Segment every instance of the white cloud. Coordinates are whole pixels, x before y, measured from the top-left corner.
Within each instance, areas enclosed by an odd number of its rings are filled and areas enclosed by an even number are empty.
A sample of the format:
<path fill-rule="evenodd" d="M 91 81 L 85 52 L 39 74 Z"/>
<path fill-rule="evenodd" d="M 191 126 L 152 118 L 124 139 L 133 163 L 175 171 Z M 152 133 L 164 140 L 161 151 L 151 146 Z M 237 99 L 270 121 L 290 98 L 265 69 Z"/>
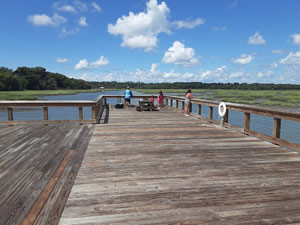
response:
<path fill-rule="evenodd" d="M 293 43 L 300 46 L 300 34 L 294 34 L 290 36 L 293 38 Z"/>
<path fill-rule="evenodd" d="M 77 70 L 89 69 L 89 64 L 87 60 L 86 59 L 82 59 L 84 60 L 81 60 L 76 64 L 74 69 Z"/>
<path fill-rule="evenodd" d="M 97 68 L 101 66 L 107 65 L 109 64 L 109 60 L 103 56 L 102 55 L 99 59 L 91 63 L 91 67 L 93 68 Z"/>
<path fill-rule="evenodd" d="M 183 20 L 173 22 L 177 27 L 177 29 L 185 28 L 188 29 L 192 29 L 196 27 L 205 23 L 205 20 L 201 18 L 198 18 L 192 21 L 181 21 Z"/>
<path fill-rule="evenodd" d="M 150 50 L 156 47 L 158 42 L 157 35 L 162 32 L 170 33 L 169 27 L 169 23 L 167 19 L 170 11 L 165 2 L 158 4 L 156 0 L 150 0 L 147 4 L 147 8 L 146 12 L 141 12 L 137 14 L 130 12 L 128 16 L 123 16 L 116 21 L 115 25 L 111 24 L 108 25 L 108 32 L 113 35 L 121 35 L 123 39 L 122 46 L 124 47 L 126 46 L 132 48 L 143 48 L 146 50 Z"/>
<path fill-rule="evenodd" d="M 299 51 L 295 53 L 290 52 L 288 56 L 280 60 L 280 63 L 283 64 L 290 64 L 288 65 L 296 64 L 300 64 L 300 51 Z"/>
<path fill-rule="evenodd" d="M 164 78 L 180 78 L 181 76 L 181 74 L 177 72 L 176 72 L 173 70 L 169 71 L 171 72 L 164 72 L 163 75 Z"/>
<path fill-rule="evenodd" d="M 262 73 L 264 72 L 258 72 L 257 74 L 257 78 L 262 79 L 263 78 L 267 78 L 272 77 L 270 76 L 274 73 L 272 71 L 268 71 L 266 72 Z"/>
<path fill-rule="evenodd" d="M 95 11 L 100 12 L 101 10 L 101 8 L 97 3 L 93 2 L 91 4 L 94 10 L 97 10 Z"/>
<path fill-rule="evenodd" d="M 257 45 L 262 44 L 266 44 L 266 42 L 263 37 L 259 32 L 256 32 L 254 35 L 249 37 L 248 42 L 250 44 Z"/>
<path fill-rule="evenodd" d="M 88 75 L 89 74 L 86 73 L 82 74 L 79 78 L 79 79 L 86 80 L 88 79 Z"/>
<path fill-rule="evenodd" d="M 240 58 L 233 59 L 233 62 L 237 64 L 249 64 L 254 58 L 254 56 L 245 54 L 242 54 L 240 57 Z"/>
<path fill-rule="evenodd" d="M 61 32 L 59 36 L 62 37 L 64 37 L 76 34 L 76 33 L 80 32 L 80 29 L 79 28 L 75 28 L 68 30 L 64 27 L 61 29 Z"/>
<path fill-rule="evenodd" d="M 174 45 L 170 47 L 167 52 L 165 52 L 164 56 L 162 61 L 165 63 L 170 63 L 179 65 L 190 66 L 195 64 L 199 61 L 193 56 L 195 56 L 195 52 L 193 48 L 185 48 L 184 44 L 178 41 L 176 41 L 172 44 Z"/>
<path fill-rule="evenodd" d="M 222 27 L 213 27 L 212 30 L 215 31 L 225 31 L 228 29 L 224 26 L 220 26 Z"/>
<path fill-rule="evenodd" d="M 62 16 L 59 15 L 55 13 L 52 17 L 47 16 L 49 15 L 43 14 L 39 14 L 31 15 L 28 17 L 28 21 L 32 23 L 35 26 L 58 26 L 62 24 L 67 22 L 67 19 Z"/>
<path fill-rule="evenodd" d="M 185 73 L 183 76 L 183 78 L 188 79 L 192 78 L 194 75 L 193 73 Z"/>
<path fill-rule="evenodd" d="M 76 13 L 77 12 L 74 6 L 70 5 L 61 5 L 63 6 L 57 7 L 57 10 L 67 12 L 71 12 Z"/>
<path fill-rule="evenodd" d="M 243 75 L 243 72 L 234 72 L 230 74 L 229 77 L 229 78 L 234 79 L 240 78 L 243 77 L 244 73 Z"/>
<path fill-rule="evenodd" d="M 60 57 L 56 59 L 56 62 L 61 63 L 67 63 L 69 60 L 66 58 L 60 58 Z"/>
<path fill-rule="evenodd" d="M 82 17 L 84 16 L 80 17 L 79 21 L 79 25 L 82 26 L 88 26 L 87 22 L 86 21 L 86 17 Z"/>
<path fill-rule="evenodd" d="M 78 62 L 75 66 L 74 69 L 77 70 L 84 70 L 97 68 L 102 66 L 107 65 L 110 63 L 108 59 L 103 56 L 102 55 L 99 59 L 93 62 L 89 63 L 87 59 L 83 59 Z"/>
<path fill-rule="evenodd" d="M 214 70 L 208 70 L 199 74 L 198 76 L 200 81 L 207 80 L 214 80 L 222 78 L 225 78 L 225 75 L 224 74 L 228 73 L 226 72 L 227 68 L 225 65 L 222 66 Z"/>
<path fill-rule="evenodd" d="M 74 2 L 73 0 L 73 4 L 77 9 L 79 11 L 84 12 L 88 11 L 88 7 L 86 3 L 84 3 L 79 0 L 75 0 Z"/>
<path fill-rule="evenodd" d="M 271 51 L 273 52 L 271 53 L 276 54 L 284 54 L 284 50 L 278 49 L 276 49 Z"/>

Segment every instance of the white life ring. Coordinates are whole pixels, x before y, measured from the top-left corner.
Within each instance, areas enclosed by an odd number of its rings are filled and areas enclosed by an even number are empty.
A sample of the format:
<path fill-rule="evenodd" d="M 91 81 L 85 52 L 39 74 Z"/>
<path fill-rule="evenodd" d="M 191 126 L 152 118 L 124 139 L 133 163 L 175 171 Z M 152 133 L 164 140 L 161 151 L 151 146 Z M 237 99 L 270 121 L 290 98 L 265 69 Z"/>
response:
<path fill-rule="evenodd" d="M 226 104 L 223 102 L 221 102 L 218 107 L 218 113 L 220 117 L 224 117 L 226 113 Z"/>

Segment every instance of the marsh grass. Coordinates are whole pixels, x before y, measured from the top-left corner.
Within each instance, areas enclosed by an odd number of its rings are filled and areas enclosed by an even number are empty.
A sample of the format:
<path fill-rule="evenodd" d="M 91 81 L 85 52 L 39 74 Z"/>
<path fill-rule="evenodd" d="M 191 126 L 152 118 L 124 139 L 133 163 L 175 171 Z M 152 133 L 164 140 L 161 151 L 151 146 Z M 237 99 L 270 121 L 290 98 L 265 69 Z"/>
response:
<path fill-rule="evenodd" d="M 37 90 L 17 91 L 0 91 L 0 100 L 37 100 L 38 98 L 38 96 L 57 95 L 70 95 L 78 93 L 91 92 L 96 92 L 100 90 L 92 89 L 90 90 Z"/>
<path fill-rule="evenodd" d="M 249 104 L 269 106 L 291 107 L 295 108 L 300 107 L 300 90 L 236 90 L 214 89 L 193 89 L 191 93 L 200 93 L 200 96 L 195 96 L 195 98 L 211 100 L 216 100 L 235 103 Z M 177 93 L 178 96 L 183 96 L 187 90 L 183 89 L 164 89 L 163 92 L 166 93 Z M 146 89 L 140 89 L 136 91 L 148 94 L 155 94 L 161 90 L 155 89 L 148 90 Z"/>

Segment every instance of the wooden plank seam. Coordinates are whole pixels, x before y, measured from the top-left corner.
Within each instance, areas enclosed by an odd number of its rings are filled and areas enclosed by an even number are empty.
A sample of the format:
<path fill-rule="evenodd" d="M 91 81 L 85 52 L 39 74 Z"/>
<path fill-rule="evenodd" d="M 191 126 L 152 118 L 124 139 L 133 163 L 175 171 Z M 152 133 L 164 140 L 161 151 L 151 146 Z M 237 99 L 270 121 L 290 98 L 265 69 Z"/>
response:
<path fill-rule="evenodd" d="M 50 179 L 46 186 L 40 194 L 39 196 L 31 208 L 29 212 L 26 216 L 22 223 L 22 225 L 33 225 L 41 210 L 45 204 L 56 184 L 63 172 L 67 164 L 71 158 L 73 153 L 76 150 L 69 150 L 60 164 L 53 175 Z"/>

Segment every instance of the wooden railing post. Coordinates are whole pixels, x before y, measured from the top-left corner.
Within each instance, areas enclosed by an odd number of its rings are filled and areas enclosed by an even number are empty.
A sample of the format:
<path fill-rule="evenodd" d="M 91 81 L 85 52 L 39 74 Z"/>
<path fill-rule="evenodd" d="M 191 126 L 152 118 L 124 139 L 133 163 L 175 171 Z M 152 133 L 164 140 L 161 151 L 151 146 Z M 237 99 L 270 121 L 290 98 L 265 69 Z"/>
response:
<path fill-rule="evenodd" d="M 171 99 L 170 102 L 171 107 L 173 107 L 173 99 Z"/>
<path fill-rule="evenodd" d="M 209 119 L 211 119 L 212 121 L 213 117 L 213 107 L 211 106 L 209 106 Z"/>
<path fill-rule="evenodd" d="M 193 107 L 192 103 L 190 103 L 189 108 L 189 113 L 192 113 L 192 105 Z"/>
<path fill-rule="evenodd" d="M 281 122 L 281 119 L 277 118 L 274 118 L 273 131 L 273 137 L 278 138 L 280 138 Z"/>
<path fill-rule="evenodd" d="M 197 109 L 198 115 L 201 115 L 201 104 L 198 104 L 198 111 Z"/>
<path fill-rule="evenodd" d="M 250 115 L 252 114 L 245 112 L 244 115 L 244 132 L 247 132 L 245 131 L 250 130 Z"/>
<path fill-rule="evenodd" d="M 186 110 L 184 108 L 185 103 L 184 105 L 184 101 L 182 101 L 182 110 Z"/>
<path fill-rule="evenodd" d="M 13 108 L 11 107 L 9 107 L 7 108 L 8 112 L 8 121 L 13 121 Z"/>
<path fill-rule="evenodd" d="M 177 99 L 176 101 L 176 109 L 178 109 L 178 107 L 179 103 L 178 105 L 179 101 Z"/>
<path fill-rule="evenodd" d="M 48 107 L 43 107 L 43 116 L 44 120 L 48 120 Z"/>
<path fill-rule="evenodd" d="M 81 105 L 79 108 L 78 106 L 79 114 L 79 120 L 82 121 L 83 119 L 83 108 Z"/>
<path fill-rule="evenodd" d="M 224 118 L 224 123 L 228 123 L 229 119 L 229 111 L 227 108 Z"/>
<path fill-rule="evenodd" d="M 96 107 L 94 106 L 92 106 L 92 120 L 96 120 Z"/>
<path fill-rule="evenodd" d="M 170 99 L 166 98 L 166 105 L 169 105 L 169 100 Z"/>

